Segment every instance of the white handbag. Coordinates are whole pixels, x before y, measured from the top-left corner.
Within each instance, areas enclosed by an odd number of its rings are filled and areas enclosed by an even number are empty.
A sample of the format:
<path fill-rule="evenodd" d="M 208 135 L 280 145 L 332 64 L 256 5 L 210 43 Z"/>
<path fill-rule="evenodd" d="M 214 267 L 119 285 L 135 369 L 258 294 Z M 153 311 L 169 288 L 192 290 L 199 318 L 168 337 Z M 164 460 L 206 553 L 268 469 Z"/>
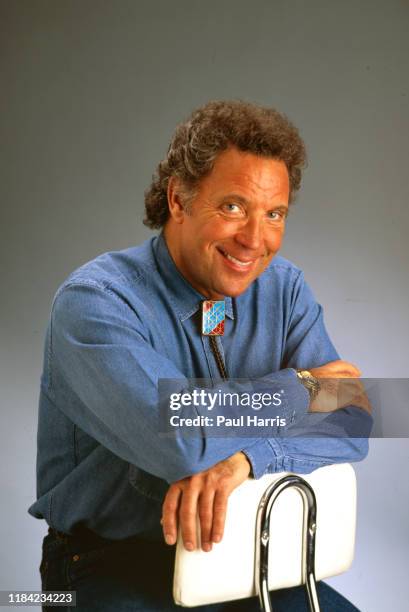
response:
<path fill-rule="evenodd" d="M 356 476 L 351 464 L 339 464 L 324 467 L 301 477 L 284 473 L 267 475 L 258 480 L 249 479 L 233 491 L 229 499 L 224 536 L 221 542 L 213 545 L 212 551 L 207 553 L 200 550 L 189 552 L 185 550 L 179 533 L 176 551 L 173 591 L 174 601 L 185 608 L 245 598 L 258 595 L 263 610 L 272 610 L 267 591 L 306 584 L 311 611 L 319 610 L 315 587 L 315 581 L 339 574 L 347 570 L 352 563 L 354 550 L 356 514 Z M 314 514 L 314 492 L 316 500 L 316 518 Z M 310 538 L 307 544 L 304 535 Z"/>

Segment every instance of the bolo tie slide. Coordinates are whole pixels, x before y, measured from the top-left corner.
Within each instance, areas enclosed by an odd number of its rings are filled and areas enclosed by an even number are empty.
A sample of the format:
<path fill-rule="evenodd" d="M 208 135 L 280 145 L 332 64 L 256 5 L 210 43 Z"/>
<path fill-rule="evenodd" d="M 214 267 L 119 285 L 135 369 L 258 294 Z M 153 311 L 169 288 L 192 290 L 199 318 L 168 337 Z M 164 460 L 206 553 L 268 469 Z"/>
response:
<path fill-rule="evenodd" d="M 225 318 L 225 301 L 205 300 L 202 303 L 202 335 L 209 336 L 210 345 L 216 360 L 217 365 L 222 378 L 226 380 L 228 376 L 225 364 L 217 343 L 216 336 L 221 336 L 224 334 Z"/>

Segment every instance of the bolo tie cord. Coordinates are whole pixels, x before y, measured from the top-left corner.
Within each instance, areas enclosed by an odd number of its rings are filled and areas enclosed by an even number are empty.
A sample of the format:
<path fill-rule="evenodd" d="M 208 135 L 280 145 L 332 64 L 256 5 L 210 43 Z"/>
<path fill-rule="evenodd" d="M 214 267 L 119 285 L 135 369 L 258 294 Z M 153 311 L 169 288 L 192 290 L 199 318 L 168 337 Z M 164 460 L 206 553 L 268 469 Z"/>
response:
<path fill-rule="evenodd" d="M 228 375 L 225 363 L 222 355 L 218 346 L 216 336 L 214 335 L 210 335 L 209 338 L 211 348 L 216 360 L 217 365 L 220 373 L 223 379 L 226 380 L 228 379 Z"/>

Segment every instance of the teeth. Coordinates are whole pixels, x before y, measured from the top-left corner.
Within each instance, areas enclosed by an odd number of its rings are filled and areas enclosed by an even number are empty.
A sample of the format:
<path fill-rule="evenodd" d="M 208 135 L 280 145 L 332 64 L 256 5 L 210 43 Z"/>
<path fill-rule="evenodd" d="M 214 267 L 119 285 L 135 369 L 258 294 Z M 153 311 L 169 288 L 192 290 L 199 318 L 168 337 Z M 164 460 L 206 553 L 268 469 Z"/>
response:
<path fill-rule="evenodd" d="M 251 261 L 247 262 L 243 262 L 228 254 L 229 253 L 224 253 L 226 257 L 227 258 L 234 263 L 240 265 L 238 266 L 247 267 L 253 262 Z"/>

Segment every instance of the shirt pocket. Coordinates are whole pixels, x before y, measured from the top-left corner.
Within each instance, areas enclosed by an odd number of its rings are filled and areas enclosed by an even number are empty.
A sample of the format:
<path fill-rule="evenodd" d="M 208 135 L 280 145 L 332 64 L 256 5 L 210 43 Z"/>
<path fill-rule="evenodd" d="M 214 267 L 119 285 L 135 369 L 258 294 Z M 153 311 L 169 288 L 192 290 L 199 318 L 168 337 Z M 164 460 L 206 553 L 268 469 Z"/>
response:
<path fill-rule="evenodd" d="M 170 485 L 164 480 L 158 478 L 142 470 L 133 464 L 129 464 L 129 470 L 128 474 L 129 482 L 139 493 L 148 498 L 158 502 L 162 502 Z"/>

